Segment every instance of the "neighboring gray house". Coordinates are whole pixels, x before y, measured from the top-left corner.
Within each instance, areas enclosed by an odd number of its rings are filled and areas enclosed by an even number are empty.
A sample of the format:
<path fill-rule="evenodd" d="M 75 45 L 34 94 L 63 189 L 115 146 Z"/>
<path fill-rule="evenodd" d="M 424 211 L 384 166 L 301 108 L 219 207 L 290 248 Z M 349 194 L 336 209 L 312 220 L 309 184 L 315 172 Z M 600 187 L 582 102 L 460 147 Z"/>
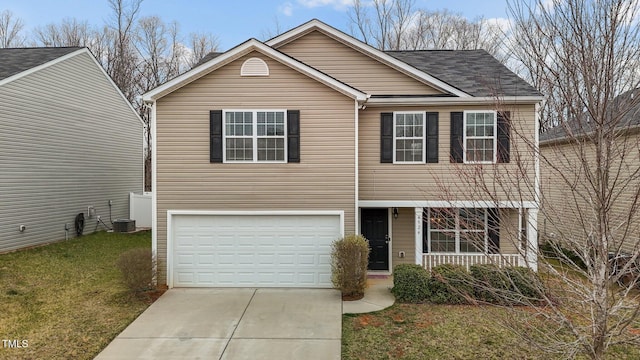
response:
<path fill-rule="evenodd" d="M 143 125 L 135 111 L 87 48 L 28 48 L 0 49 L 0 253 L 61 240 L 76 236 L 75 219 L 83 213 L 85 234 L 107 227 L 99 219 L 110 227 L 110 219 L 129 218 L 129 193 L 143 191 Z"/>

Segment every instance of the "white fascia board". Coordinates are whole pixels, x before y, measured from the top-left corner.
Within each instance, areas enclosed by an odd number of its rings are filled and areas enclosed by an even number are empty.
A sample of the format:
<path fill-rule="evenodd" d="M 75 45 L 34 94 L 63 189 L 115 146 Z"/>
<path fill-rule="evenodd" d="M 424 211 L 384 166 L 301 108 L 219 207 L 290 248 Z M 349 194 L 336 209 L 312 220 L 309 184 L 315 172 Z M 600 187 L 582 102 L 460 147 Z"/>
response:
<path fill-rule="evenodd" d="M 396 207 L 411 208 L 415 208 L 419 207 L 424 208 L 492 208 L 497 206 L 500 208 L 519 208 L 538 209 L 538 204 L 534 201 L 500 201 L 496 202 L 491 200 L 485 201 L 476 201 L 454 200 L 450 201 L 442 200 L 418 200 L 414 201 L 408 200 L 359 200 L 358 204 L 360 208 L 391 208 Z"/>
<path fill-rule="evenodd" d="M 332 27 L 316 19 L 314 19 L 300 26 L 282 34 L 266 42 L 265 44 L 272 47 L 276 47 L 280 44 L 296 38 L 312 30 L 317 29 L 322 31 L 369 56 L 376 60 L 386 64 L 427 83 L 435 88 L 459 97 L 469 97 L 472 96 L 442 81 L 399 60 Z"/>
<path fill-rule="evenodd" d="M 370 98 L 366 104 L 370 107 L 378 106 L 419 105 L 471 105 L 502 104 L 536 104 L 542 101 L 544 97 L 538 96 L 506 96 L 504 97 L 468 97 L 464 98 L 452 97 L 405 97 L 383 98 Z"/>
<path fill-rule="evenodd" d="M 292 68 L 309 77 L 326 85 L 343 94 L 355 99 L 360 102 L 364 102 L 368 99 L 368 95 L 337 80 L 268 46 L 255 39 L 251 39 L 236 47 L 200 66 L 144 94 L 142 97 L 144 102 L 152 102 L 173 91 L 196 80 L 201 77 L 210 73 L 219 67 L 244 55 L 254 50 L 259 51 L 272 58 Z"/>
<path fill-rule="evenodd" d="M 57 58 L 50 61 L 21 72 L 13 75 L 4 79 L 0 80 L 0 86 L 1 86 L 16 80 L 34 73 L 43 69 L 49 67 L 73 57 L 78 55 L 90 51 L 86 48 L 82 48 Z"/>

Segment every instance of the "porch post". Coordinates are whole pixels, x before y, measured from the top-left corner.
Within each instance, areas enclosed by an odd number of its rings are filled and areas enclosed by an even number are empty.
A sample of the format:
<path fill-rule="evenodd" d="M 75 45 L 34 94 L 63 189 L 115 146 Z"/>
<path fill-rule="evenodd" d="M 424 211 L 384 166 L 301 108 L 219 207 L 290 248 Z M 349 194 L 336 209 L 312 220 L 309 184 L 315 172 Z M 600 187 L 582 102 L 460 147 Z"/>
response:
<path fill-rule="evenodd" d="M 538 269 L 537 263 L 538 243 L 537 224 L 538 208 L 531 208 L 527 210 L 527 241 L 526 258 L 527 266 L 536 272 Z"/>
<path fill-rule="evenodd" d="M 415 224 L 414 222 L 415 230 L 415 264 L 422 266 L 424 266 L 423 261 L 422 247 L 423 213 L 423 207 L 417 207 L 413 210 L 415 210 Z"/>

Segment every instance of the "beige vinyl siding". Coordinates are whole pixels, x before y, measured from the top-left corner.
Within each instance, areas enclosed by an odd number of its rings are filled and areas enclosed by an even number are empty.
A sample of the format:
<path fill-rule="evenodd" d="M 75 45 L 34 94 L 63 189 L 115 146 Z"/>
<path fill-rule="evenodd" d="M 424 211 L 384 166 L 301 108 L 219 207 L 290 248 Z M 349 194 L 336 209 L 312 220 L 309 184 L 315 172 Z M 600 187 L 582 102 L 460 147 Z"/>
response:
<path fill-rule="evenodd" d="M 482 187 L 474 184 L 475 179 L 483 179 L 479 181 L 498 196 L 498 200 L 533 200 L 534 156 L 523 137 L 532 140 L 535 126 L 534 106 L 522 105 L 503 109 L 511 111 L 512 124 L 511 137 L 511 162 L 492 165 L 475 165 L 450 162 L 450 112 L 469 110 L 494 110 L 490 107 L 475 106 L 425 107 L 370 107 L 360 112 L 359 127 L 359 200 L 494 200 Z M 427 164 L 402 164 L 380 163 L 380 113 L 395 111 L 426 111 L 439 113 L 439 162 Z M 520 165 L 524 167 L 524 172 L 518 171 L 518 162 L 514 160 L 520 155 Z M 518 195 L 518 189 L 523 193 Z"/>
<path fill-rule="evenodd" d="M 230 63 L 159 100 L 157 104 L 157 194 L 159 281 L 166 281 L 166 214 L 168 210 L 342 210 L 345 214 L 345 233 L 355 233 L 355 101 L 312 79 L 258 52 L 253 52 Z M 300 163 L 288 163 L 210 164 L 209 159 L 209 111 L 221 109 L 277 109 L 300 110 Z M 258 57 L 265 61 L 271 73 L 266 77 L 240 77 L 241 64 L 250 57 Z"/>
<path fill-rule="evenodd" d="M 518 221 L 519 213 L 518 209 L 502 209 L 500 212 L 500 222 L 499 226 L 500 248 L 501 253 L 506 254 L 519 254 L 518 234 L 519 220 Z M 523 226 L 527 225 L 523 222 Z"/>
<path fill-rule="evenodd" d="M 595 195 L 581 166 L 582 150 L 593 174 L 596 167 L 596 154 L 593 144 L 587 143 L 582 147 L 568 143 L 560 144 L 541 144 L 541 176 L 542 210 L 539 216 L 539 231 L 542 242 L 551 237 L 561 240 L 570 239 L 579 243 L 593 234 L 597 223 L 594 206 L 589 204 L 588 198 Z M 640 167 L 640 133 L 630 133 L 618 137 L 611 149 L 611 156 L 614 160 L 611 169 L 610 183 L 618 182 L 614 187 L 610 221 L 609 226 L 612 232 L 614 242 L 618 244 L 624 239 L 622 249 L 626 252 L 637 252 L 640 248 L 640 213 L 634 204 L 640 184 L 640 177 L 636 172 Z"/>
<path fill-rule="evenodd" d="M 392 261 L 391 266 L 394 267 L 400 264 L 415 264 L 415 208 L 398 208 L 398 218 L 394 220 L 392 216 L 392 252 L 391 257 Z M 405 257 L 400 259 L 399 255 L 400 250 L 405 252 Z"/>
<path fill-rule="evenodd" d="M 0 86 L 0 179 L 0 253 L 65 239 L 65 223 L 70 225 L 69 237 L 75 236 L 74 219 L 79 212 L 87 213 L 87 206 L 92 205 L 105 222 L 109 224 L 109 200 L 113 200 L 112 219 L 129 218 L 129 192 L 143 192 L 143 147 L 142 125 L 139 119 L 89 55 L 85 52 L 16 80 Z M 96 219 L 86 219 L 85 234 L 93 232 L 96 227 Z M 26 231 L 21 234 L 18 230 L 20 225 L 26 225 Z M 101 224 L 99 230 L 105 229 Z"/>
<path fill-rule="evenodd" d="M 440 94 L 441 92 L 370 57 L 338 41 L 319 31 L 315 30 L 278 48 L 281 51 L 304 63 L 324 72 L 335 78 L 371 95 L 417 95 Z"/>

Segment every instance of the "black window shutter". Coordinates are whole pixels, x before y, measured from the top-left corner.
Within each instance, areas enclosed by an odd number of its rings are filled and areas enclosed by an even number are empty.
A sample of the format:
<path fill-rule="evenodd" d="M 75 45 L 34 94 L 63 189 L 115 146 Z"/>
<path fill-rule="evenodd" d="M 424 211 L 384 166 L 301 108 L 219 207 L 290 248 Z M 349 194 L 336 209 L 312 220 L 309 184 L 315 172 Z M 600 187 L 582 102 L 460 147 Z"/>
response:
<path fill-rule="evenodd" d="M 499 225 L 500 221 L 498 209 L 494 208 L 489 208 L 487 210 L 488 222 L 487 220 L 488 230 L 488 252 L 491 254 L 498 254 L 500 251 L 500 235 L 499 237 L 500 230 Z"/>
<path fill-rule="evenodd" d="M 439 148 L 438 139 L 438 120 L 439 112 L 426 112 L 426 163 L 438 163 L 438 146 Z"/>
<path fill-rule="evenodd" d="M 503 112 L 497 112 L 497 163 L 510 163 L 510 112 L 507 111 Z"/>
<path fill-rule="evenodd" d="M 455 163 L 463 163 L 463 120 L 464 112 L 451 112 L 450 147 L 451 151 L 450 158 L 450 162 Z"/>
<path fill-rule="evenodd" d="M 380 155 L 380 163 L 393 163 L 393 113 L 381 113 L 381 122 Z"/>
<path fill-rule="evenodd" d="M 300 110 L 287 110 L 287 149 L 288 157 L 287 161 L 290 163 L 300 163 Z"/>
<path fill-rule="evenodd" d="M 210 163 L 223 163 L 222 132 L 222 110 L 210 110 Z"/>

